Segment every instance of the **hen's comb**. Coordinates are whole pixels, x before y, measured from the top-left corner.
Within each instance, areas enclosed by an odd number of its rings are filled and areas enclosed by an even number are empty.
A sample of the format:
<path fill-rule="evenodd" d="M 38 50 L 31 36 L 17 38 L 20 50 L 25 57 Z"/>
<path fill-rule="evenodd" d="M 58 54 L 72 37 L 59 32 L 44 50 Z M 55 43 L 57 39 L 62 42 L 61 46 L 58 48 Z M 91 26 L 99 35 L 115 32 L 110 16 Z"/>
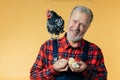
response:
<path fill-rule="evenodd" d="M 50 13 L 50 10 L 48 8 L 47 13 L 47 18 L 50 18 L 51 17 Z"/>

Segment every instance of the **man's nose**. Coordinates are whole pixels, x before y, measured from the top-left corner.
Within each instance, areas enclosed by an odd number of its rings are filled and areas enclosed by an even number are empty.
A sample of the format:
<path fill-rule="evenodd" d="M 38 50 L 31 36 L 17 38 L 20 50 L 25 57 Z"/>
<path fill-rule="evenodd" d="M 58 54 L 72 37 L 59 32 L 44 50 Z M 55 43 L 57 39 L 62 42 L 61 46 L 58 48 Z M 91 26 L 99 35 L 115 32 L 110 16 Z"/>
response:
<path fill-rule="evenodd" d="M 77 23 L 74 27 L 75 30 L 78 30 L 80 26 L 81 25 Z"/>

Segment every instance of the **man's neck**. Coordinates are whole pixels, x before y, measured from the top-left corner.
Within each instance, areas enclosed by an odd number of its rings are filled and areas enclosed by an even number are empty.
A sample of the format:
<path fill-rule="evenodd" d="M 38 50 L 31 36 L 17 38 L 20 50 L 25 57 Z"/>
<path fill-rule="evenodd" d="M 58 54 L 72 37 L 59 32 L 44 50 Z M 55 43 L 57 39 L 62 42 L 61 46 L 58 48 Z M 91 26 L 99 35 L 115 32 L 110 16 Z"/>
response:
<path fill-rule="evenodd" d="M 73 47 L 77 47 L 78 45 L 78 43 L 76 43 L 70 42 L 71 46 Z"/>
<path fill-rule="evenodd" d="M 71 46 L 73 47 L 77 47 L 79 42 L 75 42 L 69 41 Z"/>

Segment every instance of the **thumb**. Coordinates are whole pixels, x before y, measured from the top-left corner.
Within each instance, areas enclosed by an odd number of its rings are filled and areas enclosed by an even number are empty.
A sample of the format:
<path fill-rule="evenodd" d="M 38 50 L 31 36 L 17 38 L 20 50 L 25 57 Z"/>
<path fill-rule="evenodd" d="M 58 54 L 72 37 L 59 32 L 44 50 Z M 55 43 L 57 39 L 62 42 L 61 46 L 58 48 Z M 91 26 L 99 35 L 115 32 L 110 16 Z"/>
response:
<path fill-rule="evenodd" d="M 58 60 L 62 59 L 61 55 L 60 57 L 59 55 Z"/>

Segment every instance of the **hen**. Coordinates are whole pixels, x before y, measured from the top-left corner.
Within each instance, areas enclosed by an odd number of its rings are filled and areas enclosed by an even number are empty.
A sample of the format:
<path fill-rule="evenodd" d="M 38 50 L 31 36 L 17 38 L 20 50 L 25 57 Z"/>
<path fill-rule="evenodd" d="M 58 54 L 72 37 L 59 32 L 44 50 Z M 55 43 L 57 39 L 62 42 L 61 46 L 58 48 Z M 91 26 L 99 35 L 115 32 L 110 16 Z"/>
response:
<path fill-rule="evenodd" d="M 61 16 L 59 16 L 56 12 L 49 10 L 48 9 L 47 16 L 47 29 L 48 31 L 51 35 L 51 39 L 55 39 L 59 37 L 59 33 L 60 34 L 64 32 L 63 28 L 64 30 L 64 21 Z"/>

